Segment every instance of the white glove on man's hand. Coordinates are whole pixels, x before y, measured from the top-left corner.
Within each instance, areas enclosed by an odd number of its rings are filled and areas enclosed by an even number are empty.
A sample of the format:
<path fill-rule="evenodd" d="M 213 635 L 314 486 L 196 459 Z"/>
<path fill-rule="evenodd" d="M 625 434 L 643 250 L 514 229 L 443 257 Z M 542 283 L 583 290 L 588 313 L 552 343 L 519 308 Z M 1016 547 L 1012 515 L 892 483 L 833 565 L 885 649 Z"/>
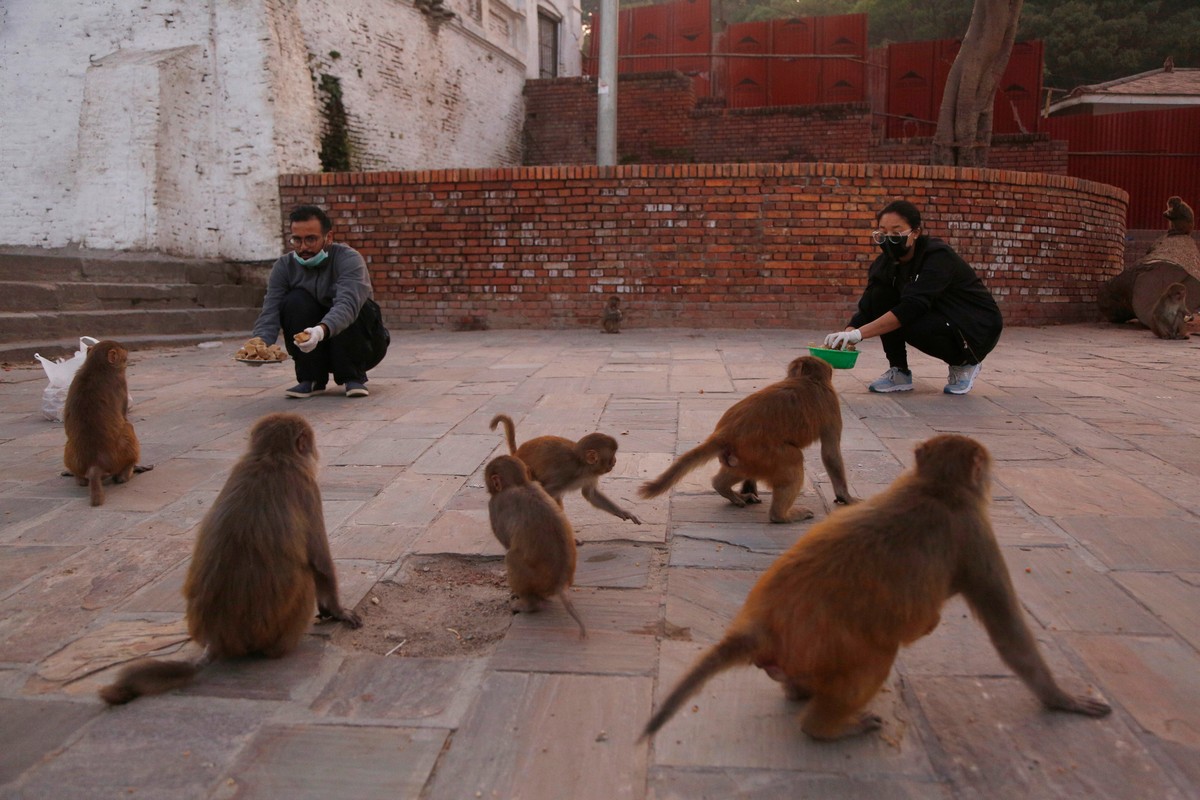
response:
<path fill-rule="evenodd" d="M 309 335 L 304 341 L 297 341 L 305 337 L 298 333 L 294 339 L 294 343 L 301 352 L 308 353 L 314 350 L 321 341 L 325 338 L 324 326 L 318 325 L 306 329 L 301 333 Z"/>
<path fill-rule="evenodd" d="M 830 334 L 826 336 L 824 342 L 827 349 L 842 350 L 850 346 L 858 344 L 862 339 L 862 335 L 859 329 Z"/>

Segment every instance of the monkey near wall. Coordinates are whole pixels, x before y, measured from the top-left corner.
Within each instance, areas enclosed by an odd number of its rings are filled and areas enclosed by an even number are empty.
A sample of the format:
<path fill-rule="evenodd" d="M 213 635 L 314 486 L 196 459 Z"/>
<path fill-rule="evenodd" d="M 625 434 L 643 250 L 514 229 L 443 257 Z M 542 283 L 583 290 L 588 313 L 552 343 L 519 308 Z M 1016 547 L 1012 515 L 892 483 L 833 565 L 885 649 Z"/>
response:
<path fill-rule="evenodd" d="M 1194 228 L 1194 213 L 1190 206 L 1178 196 L 1171 196 L 1168 200 L 1166 209 L 1163 215 L 1169 222 L 1168 236 L 1181 235 L 1191 235 Z"/>
<path fill-rule="evenodd" d="M 135 471 L 140 454 L 139 442 L 128 418 L 128 392 L 126 374 L 128 351 L 116 341 L 103 340 L 92 347 L 73 379 L 65 401 L 63 419 L 67 440 L 64 452 L 64 465 L 81 486 L 89 486 L 91 505 L 98 506 L 104 503 L 103 479 L 111 476 L 114 483 L 125 483 Z"/>
<path fill-rule="evenodd" d="M 579 626 L 581 638 L 586 637 L 586 629 L 569 598 L 568 591 L 573 581 L 576 563 L 576 549 L 573 530 L 563 510 L 538 483 L 532 482 L 526 465 L 515 456 L 498 456 L 485 467 L 485 481 L 489 495 L 489 516 L 493 533 L 506 549 L 505 561 L 510 587 L 514 596 L 511 605 L 513 611 L 537 611 L 546 599 L 556 595 Z"/>
<path fill-rule="evenodd" d="M 712 480 L 712 487 L 738 507 L 758 501 L 752 482 L 736 493 L 732 488 L 740 481 L 765 480 L 773 490 L 770 520 L 779 524 L 813 517 L 813 512 L 805 507 L 791 508 L 801 491 L 804 477 L 802 448 L 819 439 L 821 443 L 821 456 L 839 503 L 852 503 L 839 446 L 842 423 L 838 398 L 832 384 L 832 366 L 812 356 L 802 356 L 790 362 L 786 379 L 761 389 L 731 406 L 719 420 L 713 433 L 704 442 L 680 456 L 661 476 L 642 485 L 640 495 L 646 499 L 662 494 L 690 472 L 717 456 L 723 464 Z"/>
<path fill-rule="evenodd" d="M 620 308 L 620 298 L 614 294 L 609 299 L 605 307 L 602 318 L 602 328 L 603 332 L 611 334 L 620 333 L 620 324 L 623 318 L 623 314 Z"/>
<path fill-rule="evenodd" d="M 942 434 L 916 447 L 916 464 L 879 495 L 836 512 L 812 528 L 761 576 L 722 640 L 690 669 L 646 726 L 644 735 L 654 734 L 710 677 L 734 665 L 754 663 L 782 684 L 791 699 L 809 699 L 801 728 L 815 739 L 835 739 L 880 728 L 881 718 L 863 710 L 887 678 L 899 648 L 935 630 L 944 601 L 961 592 L 1004 661 L 1048 708 L 1101 717 L 1111 710 L 1103 701 L 1067 694 L 1055 682 L 1025 621 L 987 515 L 991 460 L 984 446 L 964 436 Z"/>
<path fill-rule="evenodd" d="M 1172 283 L 1166 287 L 1163 294 L 1156 302 L 1151 312 L 1150 327 L 1153 333 L 1160 339 L 1185 340 L 1189 338 L 1185 325 L 1193 319 L 1187 308 L 1188 293 L 1186 285 L 1179 283 Z"/>
<path fill-rule="evenodd" d="M 532 479 L 540 483 L 561 508 L 564 493 L 577 489 L 595 507 L 620 518 L 641 525 L 640 519 L 620 507 L 598 489 L 598 478 L 614 469 L 618 443 L 613 437 L 597 432 L 586 435 L 576 442 L 562 437 L 548 436 L 535 437 L 517 447 L 515 439 L 515 425 L 509 416 L 501 414 L 493 418 L 489 426 L 493 431 L 498 424 L 503 424 L 510 453 L 520 459 L 528 468 Z"/>
<path fill-rule="evenodd" d="M 311 624 L 315 605 L 319 617 L 336 619 L 355 629 L 362 625 L 357 613 L 343 609 L 338 598 L 337 581 L 327 539 L 316 472 L 317 454 L 313 429 L 301 415 L 278 413 L 265 416 L 251 428 L 249 451 L 237 462 L 216 500 L 200 524 L 193 555 L 183 589 L 189 633 L 206 651 L 198 663 L 175 661 L 142 661 L 125 668 L 114 683 L 100 690 L 101 697 L 110 704 L 122 704 L 144 694 L 156 694 L 188 683 L 201 665 L 211 660 L 256 655 L 278 658 L 295 648 Z"/>

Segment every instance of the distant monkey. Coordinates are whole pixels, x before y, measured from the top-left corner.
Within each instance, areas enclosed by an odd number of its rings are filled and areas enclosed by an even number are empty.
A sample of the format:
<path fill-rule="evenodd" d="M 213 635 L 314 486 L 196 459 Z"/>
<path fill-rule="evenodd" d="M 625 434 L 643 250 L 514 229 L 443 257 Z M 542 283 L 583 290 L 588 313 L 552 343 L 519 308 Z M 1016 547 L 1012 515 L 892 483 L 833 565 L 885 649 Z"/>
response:
<path fill-rule="evenodd" d="M 183 590 L 189 633 L 206 650 L 198 662 L 142 660 L 123 669 L 114 683 L 101 689 L 100 696 L 110 704 L 123 704 L 143 695 L 156 694 L 186 685 L 203 665 L 213 660 L 260 654 L 277 659 L 295 648 L 311 624 L 315 605 L 318 617 L 337 619 L 353 629 L 362 626 L 359 614 L 344 609 L 338 599 L 337 581 L 327 538 L 316 471 L 318 456 L 312 426 L 299 414 L 277 413 L 262 417 L 251 429 L 249 451 L 237 462 L 215 502 L 201 522 Z"/>
<path fill-rule="evenodd" d="M 1193 319 L 1187 309 L 1188 291 L 1183 283 L 1173 283 L 1167 286 L 1163 294 L 1155 304 L 1151 312 L 1150 327 L 1153 333 L 1160 339 L 1189 339 L 1185 324 Z"/>
<path fill-rule="evenodd" d="M 1171 196 L 1168 200 L 1166 209 L 1163 213 L 1163 217 L 1169 220 L 1168 236 L 1181 235 L 1190 235 L 1194 227 L 1194 216 L 1192 208 L 1178 196 Z"/>
<path fill-rule="evenodd" d="M 89 486 L 91 506 L 100 506 L 104 501 L 103 479 L 111 476 L 113 483 L 124 483 L 136 472 L 146 471 L 149 467 L 139 467 L 140 446 L 132 424 L 128 418 L 128 392 L 126 374 L 128 351 L 116 341 L 104 340 L 92 346 L 69 387 L 64 406 L 64 428 L 67 438 L 64 453 L 64 465 L 80 486 Z"/>
<path fill-rule="evenodd" d="M 573 581 L 576 564 L 576 549 L 573 530 L 563 510 L 541 485 L 532 481 L 526 465 L 515 456 L 498 456 L 485 467 L 485 481 L 489 495 L 489 518 L 494 535 L 506 549 L 505 563 L 510 587 L 514 596 L 510 606 L 514 612 L 536 612 L 545 599 L 556 595 L 579 626 L 581 639 L 586 637 L 586 629 L 569 598 L 568 591 Z"/>
<path fill-rule="evenodd" d="M 939 435 L 916 447 L 915 467 L 902 475 L 883 493 L 837 512 L 815 525 L 761 576 L 722 640 L 691 668 L 647 724 L 643 736 L 653 735 L 709 678 L 734 665 L 753 664 L 781 683 L 791 699 L 809 699 L 801 728 L 814 739 L 837 739 L 880 728 L 881 718 L 863 710 L 887 678 L 898 650 L 935 630 L 944 601 L 960 593 L 986 629 L 999 655 L 1047 708 L 1101 717 L 1111 708 L 1101 700 L 1067 694 L 1057 685 L 1028 628 L 988 517 L 991 459 L 983 445 L 960 435 Z"/>
<path fill-rule="evenodd" d="M 602 328 L 603 332 L 611 334 L 620 333 L 620 324 L 623 318 L 623 314 L 620 308 L 620 299 L 618 295 L 614 295 L 609 298 L 604 310 L 602 320 Z"/>
<path fill-rule="evenodd" d="M 540 482 L 549 495 L 562 507 L 562 496 L 577 488 L 593 506 L 617 517 L 640 525 L 641 521 L 637 516 L 621 508 L 598 489 L 598 478 L 614 469 L 618 443 L 613 437 L 597 432 L 586 435 L 576 442 L 562 437 L 548 436 L 536 437 L 516 446 L 514 422 L 507 415 L 499 414 L 492 419 L 489 428 L 495 430 L 498 424 L 503 424 L 510 453 L 526 463 L 533 480 Z"/>
<path fill-rule="evenodd" d="M 842 422 L 838 398 L 832 384 L 832 366 L 812 356 L 802 356 L 789 363 L 787 379 L 763 388 L 739 401 L 726 411 L 707 440 L 677 458 L 661 476 L 642 485 L 640 493 L 644 499 L 660 495 L 690 472 L 716 456 L 722 465 L 712 480 L 713 488 L 737 507 L 759 502 L 755 480 L 765 480 L 774 491 L 769 516 L 771 522 L 783 523 L 810 518 L 814 512 L 804 507 L 791 508 L 802 489 L 804 477 L 802 448 L 819 439 L 821 443 L 821 458 L 840 504 L 856 500 L 850 495 L 840 448 Z M 744 479 L 741 492 L 734 492 L 733 486 Z"/>

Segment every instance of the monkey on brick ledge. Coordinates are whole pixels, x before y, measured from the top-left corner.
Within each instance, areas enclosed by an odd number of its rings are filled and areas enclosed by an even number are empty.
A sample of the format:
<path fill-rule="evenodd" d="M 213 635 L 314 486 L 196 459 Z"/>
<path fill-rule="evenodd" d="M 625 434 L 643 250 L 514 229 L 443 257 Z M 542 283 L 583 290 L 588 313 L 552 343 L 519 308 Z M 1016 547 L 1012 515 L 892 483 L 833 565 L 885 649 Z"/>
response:
<path fill-rule="evenodd" d="M 890 368 L 867 388 L 873 392 L 912 391 L 913 384 L 908 362 L 906 344 L 949 364 L 949 373 L 944 393 L 956 395 L 968 394 L 980 372 L 983 360 L 998 342 L 1003 325 L 1000 309 L 974 270 L 946 242 L 929 236 L 923 231 L 920 211 L 910 202 L 897 199 L 878 212 L 872 238 L 883 252 L 869 267 L 867 286 L 845 331 L 831 334 L 824 339 L 827 348 L 842 349 L 879 335 Z"/>
<path fill-rule="evenodd" d="M 294 249 L 276 261 L 271 270 L 263 306 L 251 334 L 269 344 L 274 343 L 282 327 L 286 349 L 293 359 L 298 384 L 285 392 L 287 397 L 303 399 L 325 390 L 331 372 L 336 384 L 345 386 L 346 397 L 367 397 L 367 372 L 383 359 L 391 338 L 383 324 L 379 307 L 371 298 L 372 289 L 365 261 L 357 251 L 346 245 L 333 243 L 332 222 L 320 207 L 303 204 L 290 212 L 290 243 Z"/>

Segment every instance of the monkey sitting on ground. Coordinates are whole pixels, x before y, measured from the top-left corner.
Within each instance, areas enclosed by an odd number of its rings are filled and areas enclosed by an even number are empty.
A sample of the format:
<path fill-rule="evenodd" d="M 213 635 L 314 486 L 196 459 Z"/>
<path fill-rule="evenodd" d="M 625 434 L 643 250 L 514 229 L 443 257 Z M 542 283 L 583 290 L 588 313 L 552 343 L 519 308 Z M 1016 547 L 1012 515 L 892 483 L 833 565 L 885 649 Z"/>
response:
<path fill-rule="evenodd" d="M 1156 302 L 1151 312 L 1150 327 L 1153 333 L 1160 339 L 1185 340 L 1189 338 L 1186 325 L 1192 318 L 1187 309 L 1187 287 L 1181 283 L 1173 283 L 1167 286 L 1163 294 Z"/>
<path fill-rule="evenodd" d="M 492 431 L 499 424 L 503 424 L 510 453 L 525 463 L 533 479 L 541 484 L 552 498 L 562 507 L 564 494 L 577 488 L 594 507 L 640 526 L 640 519 L 620 507 L 600 491 L 597 486 L 599 478 L 614 468 L 618 443 L 613 437 L 597 432 L 586 435 L 576 442 L 557 436 L 542 436 L 531 439 L 516 447 L 514 422 L 507 415 L 499 414 L 492 419 L 489 426 Z"/>
<path fill-rule="evenodd" d="M 579 626 L 581 638 L 586 638 L 586 629 L 568 597 L 568 591 L 573 581 L 576 564 L 576 549 L 573 530 L 563 510 L 541 485 L 531 480 L 527 466 L 515 456 L 498 456 L 485 467 L 485 481 L 489 495 L 489 516 L 493 533 L 506 549 L 505 561 L 509 584 L 514 597 L 510 604 L 513 611 L 535 612 L 546 599 L 556 595 Z"/>
<path fill-rule="evenodd" d="M 609 298 L 604 310 L 602 320 L 602 329 L 604 333 L 615 334 L 620 333 L 619 325 L 623 318 L 623 314 L 620 308 L 620 299 L 618 295 L 614 295 Z"/>
<path fill-rule="evenodd" d="M 789 363 L 787 379 L 765 387 L 734 404 L 720 418 L 713 433 L 704 442 L 680 456 L 661 476 L 642 485 L 639 493 L 646 499 L 663 493 L 690 472 L 716 456 L 722 464 L 711 483 L 715 490 L 739 508 L 758 501 L 755 480 L 765 480 L 773 490 L 770 522 L 783 523 L 811 518 L 814 512 L 805 507 L 791 508 L 801 491 L 804 479 L 803 448 L 820 439 L 822 460 L 833 486 L 837 503 L 848 504 L 856 500 L 850 495 L 840 448 L 842 422 L 838 398 L 832 384 L 832 366 L 812 356 L 801 356 Z M 735 483 L 745 480 L 741 493 L 733 491 Z"/>
<path fill-rule="evenodd" d="M 934 631 L 944 602 L 960 592 L 986 630 L 999 655 L 1047 708 L 1101 717 L 1111 711 L 1101 700 L 1067 694 L 1057 685 L 1025 621 L 988 517 L 991 459 L 983 445 L 963 435 L 939 435 L 916 447 L 915 465 L 881 494 L 835 513 L 813 527 L 760 577 L 723 639 L 692 667 L 647 724 L 643 737 L 655 733 L 709 678 L 734 665 L 754 664 L 783 685 L 790 699 L 810 700 L 801 728 L 814 739 L 836 739 L 880 728 L 880 717 L 862 710 L 887 679 L 898 649 Z"/>
<path fill-rule="evenodd" d="M 189 635 L 206 650 L 198 662 L 144 660 L 125 667 L 114 683 L 101 689 L 100 696 L 109 704 L 123 704 L 143 695 L 156 694 L 187 684 L 202 666 L 213 660 L 255 655 L 278 658 L 294 649 L 311 624 L 315 604 L 319 618 L 333 618 L 354 629 L 362 625 L 359 614 L 344 609 L 339 601 L 336 576 L 327 538 L 316 471 L 318 457 L 313 429 L 301 415 L 275 412 L 260 419 L 251 429 L 249 449 L 236 464 L 215 502 L 201 522 L 183 590 Z"/>
<path fill-rule="evenodd" d="M 1183 235 L 1190 235 L 1194 227 L 1194 216 L 1192 208 L 1178 196 L 1171 196 L 1167 202 L 1167 208 L 1163 213 L 1163 217 L 1169 220 L 1168 236 Z"/>
<path fill-rule="evenodd" d="M 64 405 L 63 422 L 67 439 L 64 452 L 64 465 L 80 486 L 89 486 L 91 506 L 103 505 L 104 500 L 103 479 L 110 476 L 115 484 L 125 483 L 136 472 L 148 471 L 150 467 L 139 466 L 140 448 L 132 423 L 128 420 L 128 392 L 126 374 L 128 351 L 116 341 L 104 340 L 92 346 L 71 382 Z"/>

